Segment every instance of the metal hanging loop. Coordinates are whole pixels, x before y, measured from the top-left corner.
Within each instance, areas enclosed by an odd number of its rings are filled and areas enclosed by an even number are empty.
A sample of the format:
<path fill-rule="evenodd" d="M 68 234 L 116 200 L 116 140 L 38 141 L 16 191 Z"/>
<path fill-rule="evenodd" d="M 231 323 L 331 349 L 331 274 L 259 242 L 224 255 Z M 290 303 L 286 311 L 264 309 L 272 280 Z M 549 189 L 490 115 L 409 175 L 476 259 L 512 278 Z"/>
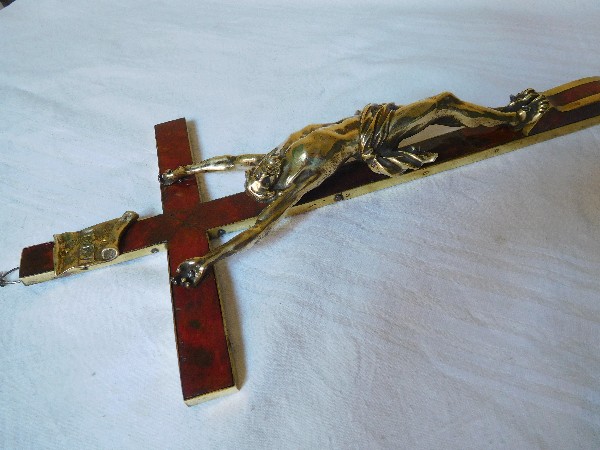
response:
<path fill-rule="evenodd" d="M 0 272 L 0 287 L 4 287 L 10 285 L 22 283 L 19 279 L 15 280 L 8 280 L 7 277 L 12 273 L 18 270 L 19 268 L 20 267 L 16 267 L 6 272 Z"/>

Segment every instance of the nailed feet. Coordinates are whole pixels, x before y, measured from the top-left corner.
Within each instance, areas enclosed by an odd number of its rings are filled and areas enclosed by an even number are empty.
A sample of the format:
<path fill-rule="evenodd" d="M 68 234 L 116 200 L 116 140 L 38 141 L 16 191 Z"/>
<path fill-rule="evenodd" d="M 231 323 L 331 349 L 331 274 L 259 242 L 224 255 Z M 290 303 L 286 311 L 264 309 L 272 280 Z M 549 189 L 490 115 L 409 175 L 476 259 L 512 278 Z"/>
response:
<path fill-rule="evenodd" d="M 510 103 L 505 107 L 499 109 L 503 112 L 515 112 L 518 120 L 517 129 L 523 129 L 527 134 L 539 120 L 550 108 L 550 104 L 547 98 L 533 89 L 526 89 L 518 94 L 510 97 Z"/>

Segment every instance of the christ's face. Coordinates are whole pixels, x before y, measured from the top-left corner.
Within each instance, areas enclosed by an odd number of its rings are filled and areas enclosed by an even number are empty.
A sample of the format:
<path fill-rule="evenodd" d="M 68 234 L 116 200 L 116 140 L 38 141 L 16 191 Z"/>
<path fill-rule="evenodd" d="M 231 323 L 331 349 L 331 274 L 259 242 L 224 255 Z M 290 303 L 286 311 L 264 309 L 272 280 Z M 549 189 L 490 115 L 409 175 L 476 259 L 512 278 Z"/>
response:
<path fill-rule="evenodd" d="M 276 193 L 273 188 L 279 177 L 281 170 L 281 161 L 277 158 L 264 158 L 258 165 L 246 173 L 246 189 L 256 198 L 262 202 L 267 202 L 273 199 Z"/>

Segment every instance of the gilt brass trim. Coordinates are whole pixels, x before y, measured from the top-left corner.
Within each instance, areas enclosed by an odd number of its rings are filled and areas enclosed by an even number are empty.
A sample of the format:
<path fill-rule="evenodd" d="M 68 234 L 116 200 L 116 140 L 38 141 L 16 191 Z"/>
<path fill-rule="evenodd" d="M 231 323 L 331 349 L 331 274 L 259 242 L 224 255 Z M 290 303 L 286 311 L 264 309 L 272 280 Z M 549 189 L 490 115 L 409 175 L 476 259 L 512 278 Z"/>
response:
<path fill-rule="evenodd" d="M 68 232 L 54 235 L 54 247 L 53 251 L 54 265 L 54 276 L 61 276 L 86 270 L 92 268 L 105 266 L 115 260 L 120 255 L 119 246 L 120 237 L 131 224 L 138 219 L 139 215 L 132 211 L 127 211 L 121 217 L 92 226 L 76 232 Z"/>
<path fill-rule="evenodd" d="M 586 77 L 581 79 L 575 80 L 565 84 L 558 86 L 542 92 L 542 94 L 548 97 L 565 91 L 578 86 L 597 81 L 600 81 L 600 77 L 597 76 L 593 77 Z"/>

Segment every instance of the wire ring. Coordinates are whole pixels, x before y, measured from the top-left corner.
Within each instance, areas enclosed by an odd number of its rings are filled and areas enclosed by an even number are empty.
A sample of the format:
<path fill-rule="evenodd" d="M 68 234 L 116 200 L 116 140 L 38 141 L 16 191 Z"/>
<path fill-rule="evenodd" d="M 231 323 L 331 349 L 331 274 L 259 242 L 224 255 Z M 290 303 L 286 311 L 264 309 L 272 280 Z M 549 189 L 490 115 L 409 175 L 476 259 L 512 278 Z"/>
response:
<path fill-rule="evenodd" d="M 10 285 L 22 283 L 19 279 L 15 280 L 8 280 L 7 277 L 12 273 L 18 270 L 19 268 L 20 267 L 16 267 L 6 272 L 0 272 L 0 287 L 4 287 Z"/>

